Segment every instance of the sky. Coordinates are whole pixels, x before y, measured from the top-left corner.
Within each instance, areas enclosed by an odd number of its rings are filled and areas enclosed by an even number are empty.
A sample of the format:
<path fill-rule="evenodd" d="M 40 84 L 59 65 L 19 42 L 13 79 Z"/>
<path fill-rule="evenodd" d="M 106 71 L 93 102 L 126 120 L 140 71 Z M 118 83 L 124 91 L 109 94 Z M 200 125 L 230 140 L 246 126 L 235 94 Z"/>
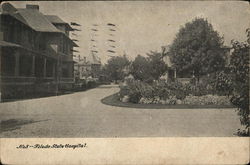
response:
<path fill-rule="evenodd" d="M 173 41 L 181 26 L 197 17 L 205 18 L 212 24 L 214 29 L 218 31 L 221 36 L 224 36 L 225 45 L 229 46 L 232 39 L 242 41 L 246 41 L 246 30 L 250 25 L 250 8 L 248 2 L 238 1 L 91 1 L 60 1 L 38 1 L 32 2 L 18 1 L 16 2 L 12 1 L 11 4 L 18 8 L 25 8 L 25 4 L 39 4 L 42 14 L 57 15 L 66 22 L 76 22 L 81 24 L 80 31 L 74 32 L 78 35 L 72 37 L 80 41 L 76 43 L 81 47 L 75 49 L 80 51 L 79 55 L 89 57 L 91 50 L 97 50 L 103 64 L 107 61 L 112 53 L 107 52 L 107 50 L 115 50 L 117 55 L 123 55 L 124 53 L 132 60 L 139 54 L 144 56 L 151 51 L 160 51 L 162 46 L 170 45 Z M 111 32 L 108 28 L 107 23 L 112 23 L 116 25 L 115 32 Z M 109 39 L 117 41 L 114 43 L 107 41 Z M 93 27 L 99 30 L 96 32 L 92 31 Z M 116 48 L 111 48 L 110 45 L 116 46 Z M 93 43 L 97 47 L 93 48 Z M 115 36 L 110 36 L 111 33 Z M 99 35 L 94 37 L 94 34 Z M 99 26 L 92 26 L 96 24 Z M 92 38 L 95 42 L 91 41 Z"/>

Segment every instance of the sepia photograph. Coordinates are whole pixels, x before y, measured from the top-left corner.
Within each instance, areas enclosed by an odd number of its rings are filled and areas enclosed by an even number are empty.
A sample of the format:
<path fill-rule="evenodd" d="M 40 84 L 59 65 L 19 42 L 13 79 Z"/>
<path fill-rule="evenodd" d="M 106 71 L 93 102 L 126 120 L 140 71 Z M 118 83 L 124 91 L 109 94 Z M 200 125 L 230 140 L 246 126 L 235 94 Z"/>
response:
<path fill-rule="evenodd" d="M 250 11 L 248 2 L 200 1 L 89 1 L 11 1 L 1 2 L 0 15 L 0 50 L 1 54 L 0 85 L 0 102 L 1 138 L 79 138 L 88 137 L 92 138 L 165 137 L 236 137 L 249 136 L 249 55 L 250 33 Z"/>
<path fill-rule="evenodd" d="M 0 3 L 0 164 L 112 164 L 249 164 L 249 69 L 250 35 L 250 9 L 248 1 L 5 1 Z"/>

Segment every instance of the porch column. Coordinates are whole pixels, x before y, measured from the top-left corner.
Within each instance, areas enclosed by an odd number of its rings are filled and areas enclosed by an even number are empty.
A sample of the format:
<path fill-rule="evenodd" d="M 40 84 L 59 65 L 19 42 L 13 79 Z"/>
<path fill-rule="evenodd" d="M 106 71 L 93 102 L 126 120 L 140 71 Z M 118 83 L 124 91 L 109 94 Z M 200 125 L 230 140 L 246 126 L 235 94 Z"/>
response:
<path fill-rule="evenodd" d="M 44 77 L 46 77 L 46 66 L 47 60 L 48 59 L 44 58 L 44 66 L 43 70 L 44 68 L 43 73 L 44 73 Z"/>
<path fill-rule="evenodd" d="M 53 68 L 52 73 L 52 77 L 55 78 L 55 67 L 56 67 L 55 63 L 53 63 L 53 67 L 52 70 Z"/>
<path fill-rule="evenodd" d="M 16 52 L 15 55 L 15 76 L 19 76 L 19 66 L 20 64 L 19 63 L 20 59 L 19 61 L 20 56 L 19 52 Z"/>
<path fill-rule="evenodd" d="M 35 56 L 32 56 L 32 73 L 31 71 L 33 77 L 34 75 L 35 77 Z"/>
<path fill-rule="evenodd" d="M 72 71 L 72 63 L 69 62 L 67 65 L 68 71 L 68 77 L 70 78 L 74 77 L 72 75 L 73 72 Z"/>

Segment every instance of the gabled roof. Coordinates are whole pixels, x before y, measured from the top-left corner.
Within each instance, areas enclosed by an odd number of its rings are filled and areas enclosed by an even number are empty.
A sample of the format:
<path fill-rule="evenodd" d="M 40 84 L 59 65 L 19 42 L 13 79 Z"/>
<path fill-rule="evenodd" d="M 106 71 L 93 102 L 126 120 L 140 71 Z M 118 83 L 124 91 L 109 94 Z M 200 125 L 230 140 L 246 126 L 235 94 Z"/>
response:
<path fill-rule="evenodd" d="M 51 22 L 57 24 L 68 24 L 62 20 L 62 19 L 55 15 L 45 15 L 46 18 Z"/>
<path fill-rule="evenodd" d="M 23 18 L 24 19 L 26 24 L 28 25 L 33 29 L 40 32 L 60 32 L 44 15 L 37 10 L 33 9 L 17 9 L 19 10 L 15 13 L 15 17 L 21 21 L 23 22 Z"/>
<path fill-rule="evenodd" d="M 45 16 L 51 23 L 56 24 L 62 24 L 66 25 L 69 30 L 73 30 L 73 29 L 69 24 L 65 22 L 59 17 L 55 15 L 45 15 Z"/>

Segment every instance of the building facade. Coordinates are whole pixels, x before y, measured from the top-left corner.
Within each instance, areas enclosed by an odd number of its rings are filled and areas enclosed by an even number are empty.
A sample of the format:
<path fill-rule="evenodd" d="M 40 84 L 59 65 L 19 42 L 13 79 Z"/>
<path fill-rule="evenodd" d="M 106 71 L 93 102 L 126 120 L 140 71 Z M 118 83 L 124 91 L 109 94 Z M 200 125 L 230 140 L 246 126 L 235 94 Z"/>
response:
<path fill-rule="evenodd" d="M 26 5 L 26 8 L 22 9 L 18 9 L 14 7 L 9 3 L 2 3 L 0 10 L 0 46 L 1 70 L 0 74 L 1 78 L 1 98 L 4 99 L 18 98 L 34 94 L 57 93 L 58 91 L 72 88 L 74 81 L 73 69 L 74 65 L 73 58 L 73 47 L 77 46 L 69 37 L 69 33 L 72 29 L 68 24 L 64 22 L 57 16 L 45 15 L 40 12 L 38 5 Z"/>

